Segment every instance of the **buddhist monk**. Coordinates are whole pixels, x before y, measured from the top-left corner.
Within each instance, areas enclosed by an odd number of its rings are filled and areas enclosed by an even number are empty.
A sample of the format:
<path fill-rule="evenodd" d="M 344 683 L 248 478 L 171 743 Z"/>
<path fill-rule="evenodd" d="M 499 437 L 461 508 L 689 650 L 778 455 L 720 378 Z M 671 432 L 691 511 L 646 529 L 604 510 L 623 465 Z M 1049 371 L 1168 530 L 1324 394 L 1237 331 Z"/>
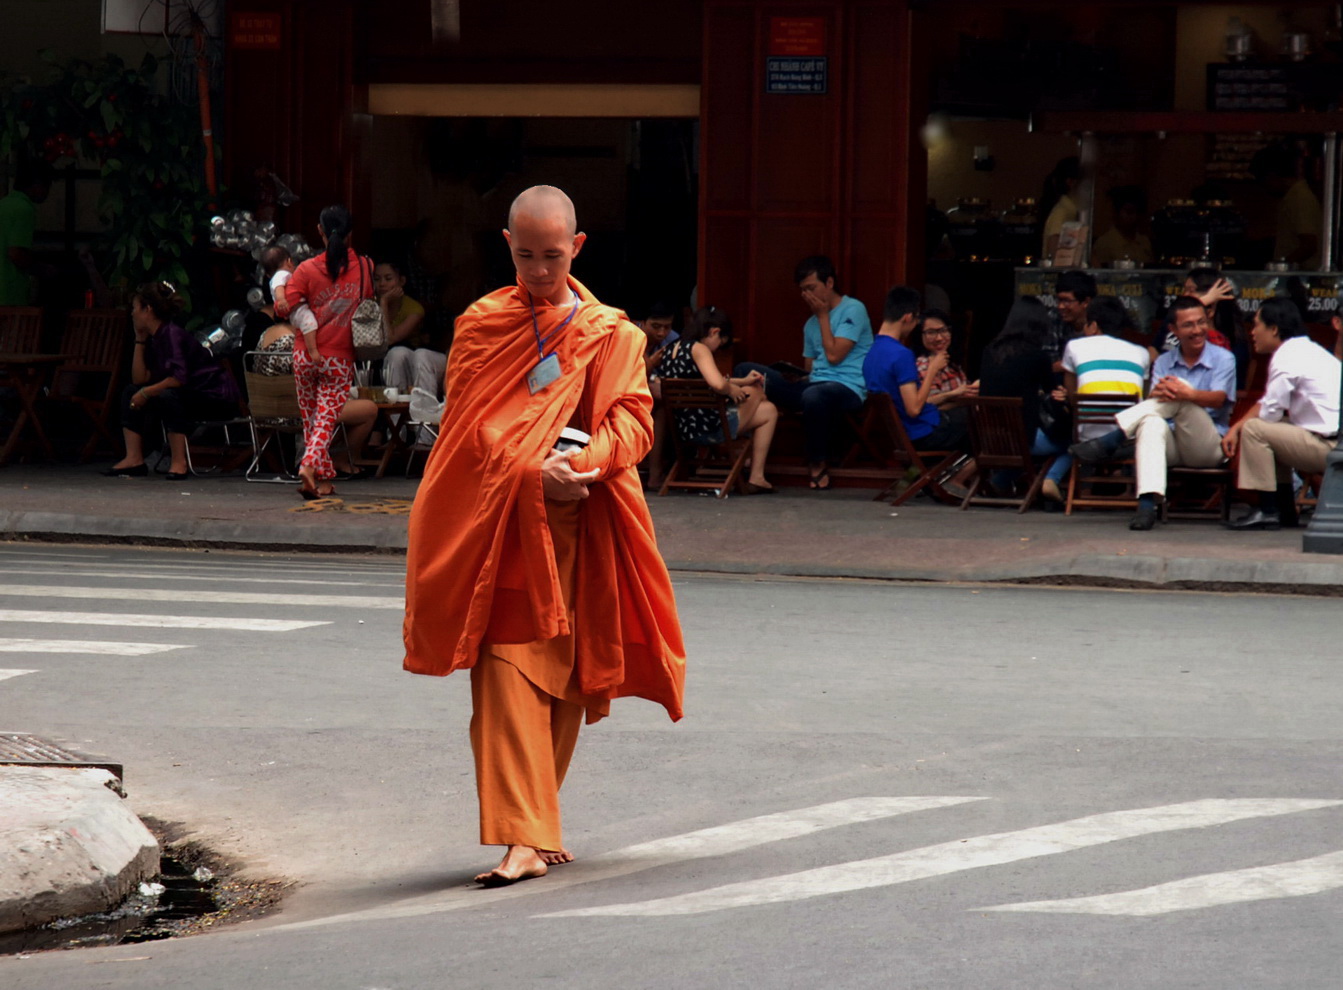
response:
<path fill-rule="evenodd" d="M 459 319 L 446 373 L 446 406 L 410 520 L 404 667 L 413 673 L 442 676 L 469 667 L 473 708 L 470 736 L 476 767 L 482 844 L 507 846 L 501 863 L 475 880 L 488 888 L 546 875 L 548 866 L 573 860 L 562 842 L 558 796 L 582 722 L 603 718 L 613 698 L 636 695 L 663 705 L 674 721 L 682 716 L 684 649 L 669 577 L 657 548 L 636 468 L 652 446 L 652 402 L 643 365 L 644 334 L 619 311 L 602 305 L 569 271 L 584 243 L 570 198 L 557 188 L 538 185 L 517 196 L 503 233 L 515 264 L 518 283 L 480 298 Z M 556 450 L 561 431 L 571 427 L 591 436 L 585 448 Z"/>

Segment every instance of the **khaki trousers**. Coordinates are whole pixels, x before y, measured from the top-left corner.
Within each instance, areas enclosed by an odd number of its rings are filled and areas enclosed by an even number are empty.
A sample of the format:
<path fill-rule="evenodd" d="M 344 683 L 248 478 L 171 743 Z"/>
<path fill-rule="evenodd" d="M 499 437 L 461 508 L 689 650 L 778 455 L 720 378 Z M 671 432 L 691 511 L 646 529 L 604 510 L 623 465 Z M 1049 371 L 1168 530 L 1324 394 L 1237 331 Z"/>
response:
<path fill-rule="evenodd" d="M 1116 421 L 1127 436 L 1136 440 L 1135 458 L 1138 494 L 1165 495 L 1167 484 L 1167 466 L 1216 467 L 1225 460 L 1221 447 L 1221 437 L 1205 409 L 1191 402 L 1148 399 L 1116 414 Z M 1167 420 L 1173 420 L 1174 430 L 1168 425 Z"/>
<path fill-rule="evenodd" d="M 473 711 L 470 734 L 475 761 L 480 814 L 481 845 L 522 845 L 551 851 L 562 849 L 559 792 L 575 748 L 584 712 L 583 706 L 551 695 L 537 687 L 512 664 L 483 651 L 476 665 L 471 668 Z"/>
<path fill-rule="evenodd" d="M 1258 418 L 1247 420 L 1241 430 L 1238 487 L 1245 490 L 1274 491 L 1278 484 L 1290 481 L 1290 471 L 1294 469 L 1304 474 L 1323 473 L 1327 454 L 1334 448 L 1334 441 L 1287 422 L 1268 422 Z"/>

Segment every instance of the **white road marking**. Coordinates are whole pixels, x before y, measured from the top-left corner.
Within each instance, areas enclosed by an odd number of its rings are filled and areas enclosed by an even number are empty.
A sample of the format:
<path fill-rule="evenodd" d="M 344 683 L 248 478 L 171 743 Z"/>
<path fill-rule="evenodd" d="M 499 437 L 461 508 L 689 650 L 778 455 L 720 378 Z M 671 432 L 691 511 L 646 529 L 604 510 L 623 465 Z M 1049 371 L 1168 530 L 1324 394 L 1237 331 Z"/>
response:
<path fill-rule="evenodd" d="M 1140 889 L 1096 896 L 1001 905 L 980 909 L 986 911 L 1072 913 L 1135 916 L 1150 916 L 1252 901 L 1296 897 L 1325 892 L 1343 887 L 1343 852 L 1335 852 L 1312 858 L 1260 867 L 1197 876 Z"/>
<path fill-rule="evenodd" d="M 0 610 L 0 622 L 39 623 L 160 628 L 180 628 L 267 632 L 286 632 L 332 623 L 324 620 L 287 620 L 198 616 L 184 616 L 27 610 Z"/>
<path fill-rule="evenodd" d="M 249 576 L 230 576 L 226 573 L 214 573 L 206 575 L 190 575 L 174 573 L 160 573 L 139 569 L 131 573 L 111 571 L 75 571 L 62 568 L 47 574 L 29 576 L 91 577 L 114 578 L 123 583 L 128 580 L 140 581 L 207 581 L 215 583 L 256 583 L 270 585 L 288 584 L 369 588 L 404 588 L 404 582 L 377 583 L 369 581 L 348 581 L 290 578 L 273 578 Z"/>
<path fill-rule="evenodd" d="M 204 602 L 209 603 L 312 607 L 330 607 L 354 609 L 405 609 L 404 597 L 316 595 L 295 595 L 204 590 L 200 591 L 114 587 L 106 588 L 27 585 L 0 585 L 0 596 L 67 598 L 173 602 Z"/>
<path fill-rule="evenodd" d="M 1251 818 L 1265 817 L 1336 806 L 1343 801 L 1300 799 L 1209 799 L 1172 805 L 1105 813 L 1018 831 L 986 835 L 828 867 L 726 885 L 667 898 L 549 913 L 541 917 L 689 915 L 734 908 L 792 901 L 902 883 L 1076 850 L 1091 846 L 1167 831 L 1206 827 Z"/>
<path fill-rule="evenodd" d="M 731 854 L 769 843 L 790 839 L 845 825 L 985 800 L 977 796 L 931 796 L 927 797 L 869 797 L 849 799 L 801 809 L 756 817 L 635 845 L 553 869 L 542 884 L 527 883 L 488 892 L 490 905 L 506 899 L 556 891 L 570 886 L 604 880 L 675 863 Z M 349 921 L 412 917 L 480 906 L 487 900 L 478 886 L 471 884 L 384 907 L 282 926 L 286 928 L 304 928 Z"/>
<path fill-rule="evenodd" d="M 37 672 L 36 670 L 24 669 L 0 669 L 0 681 L 10 678 Z"/>
<path fill-rule="evenodd" d="M 44 640 L 17 638 L 0 638 L 0 652 L 95 654 L 113 656 L 140 656 L 188 648 L 186 644 L 169 644 L 68 640 Z"/>

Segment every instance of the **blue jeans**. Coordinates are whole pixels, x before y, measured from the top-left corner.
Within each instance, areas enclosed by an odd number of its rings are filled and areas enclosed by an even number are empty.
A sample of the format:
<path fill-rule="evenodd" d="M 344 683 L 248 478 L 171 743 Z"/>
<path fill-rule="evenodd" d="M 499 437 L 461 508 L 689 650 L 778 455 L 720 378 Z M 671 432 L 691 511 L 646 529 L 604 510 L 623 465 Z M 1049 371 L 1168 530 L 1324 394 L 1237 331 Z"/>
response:
<path fill-rule="evenodd" d="M 1067 476 L 1073 460 L 1065 445 L 1056 444 L 1047 437 L 1043 430 L 1037 428 L 1031 450 L 1031 456 L 1041 458 L 1057 454 L 1059 455 L 1046 473 L 1046 478 L 1061 484 Z M 1016 471 L 1003 469 L 992 472 L 990 480 L 995 487 L 1004 490 L 1012 489 L 1018 474 Z"/>
<path fill-rule="evenodd" d="M 734 377 L 744 377 L 754 370 L 764 374 L 766 397 L 781 409 L 802 414 L 806 456 L 810 466 L 826 463 L 845 414 L 857 413 L 862 407 L 864 399 L 847 386 L 837 382 L 813 382 L 808 377 L 795 382 L 788 382 L 781 373 L 767 366 L 750 362 L 737 365 L 733 372 Z"/>

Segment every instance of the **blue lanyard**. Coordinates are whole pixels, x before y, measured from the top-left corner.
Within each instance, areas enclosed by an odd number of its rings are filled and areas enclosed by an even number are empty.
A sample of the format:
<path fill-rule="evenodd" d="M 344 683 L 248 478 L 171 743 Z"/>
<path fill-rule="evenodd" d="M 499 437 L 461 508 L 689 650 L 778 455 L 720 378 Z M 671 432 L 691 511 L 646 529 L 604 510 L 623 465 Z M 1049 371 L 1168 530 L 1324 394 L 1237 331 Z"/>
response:
<path fill-rule="evenodd" d="M 536 311 L 533 299 L 529 292 L 529 303 L 533 324 L 534 333 L 536 337 L 540 359 L 544 360 L 546 356 L 544 348 L 546 344 L 560 334 L 575 317 L 579 303 L 579 299 L 575 291 L 573 306 L 567 317 L 549 334 L 544 337 L 540 334 Z"/>

